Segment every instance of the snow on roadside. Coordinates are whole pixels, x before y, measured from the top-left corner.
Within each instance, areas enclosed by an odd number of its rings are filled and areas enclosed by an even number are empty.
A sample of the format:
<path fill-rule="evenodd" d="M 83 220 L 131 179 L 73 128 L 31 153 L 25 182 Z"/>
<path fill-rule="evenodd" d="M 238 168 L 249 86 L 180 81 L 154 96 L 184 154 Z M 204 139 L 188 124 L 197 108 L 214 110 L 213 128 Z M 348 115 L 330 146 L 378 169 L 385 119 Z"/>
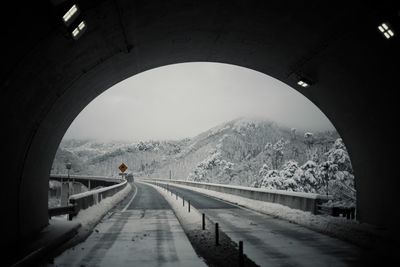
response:
<path fill-rule="evenodd" d="M 182 226 L 189 230 L 196 230 L 201 227 L 202 219 L 202 215 L 197 209 L 192 206 L 190 212 L 188 212 L 188 203 L 185 199 L 185 206 L 183 206 L 183 202 L 180 196 L 177 201 L 175 194 L 172 196 L 170 192 L 163 189 L 150 183 L 145 183 L 150 186 L 151 186 L 157 190 L 166 200 L 171 206 Z"/>
<path fill-rule="evenodd" d="M 384 233 L 373 226 L 368 224 L 362 223 L 352 220 L 348 220 L 342 217 L 334 217 L 326 215 L 315 215 L 310 212 L 294 209 L 278 204 L 255 200 L 234 195 L 210 190 L 172 183 L 171 185 L 178 187 L 195 191 L 201 193 L 254 210 L 258 212 L 289 221 L 306 227 L 319 232 L 351 242 L 364 247 L 369 247 L 375 243 L 376 239 L 385 238 Z M 166 182 L 156 181 L 159 183 L 164 183 Z"/>
<path fill-rule="evenodd" d="M 226 233 L 219 229 L 219 245 L 215 247 L 215 233 L 214 222 L 205 216 L 206 223 L 205 230 L 202 230 L 202 213 L 192 206 L 189 214 L 188 209 L 188 202 L 185 200 L 185 206 L 182 205 L 182 198 L 180 197 L 176 198 L 176 195 L 171 195 L 171 192 L 164 189 L 151 183 L 145 183 L 148 185 L 156 189 L 166 200 L 169 203 L 186 234 L 196 252 L 199 257 L 203 258 L 208 266 L 236 266 L 239 253 L 237 245 Z M 258 266 L 255 262 L 248 258 L 246 254 L 244 256 L 244 264 L 249 267 Z"/>
<path fill-rule="evenodd" d="M 77 216 L 73 218 L 73 221 L 78 222 L 84 227 L 91 226 L 95 224 L 112 208 L 121 201 L 128 195 L 131 190 L 131 185 L 128 183 L 126 187 L 114 195 L 103 199 L 99 203 L 88 208 L 84 210 L 80 210 Z"/>

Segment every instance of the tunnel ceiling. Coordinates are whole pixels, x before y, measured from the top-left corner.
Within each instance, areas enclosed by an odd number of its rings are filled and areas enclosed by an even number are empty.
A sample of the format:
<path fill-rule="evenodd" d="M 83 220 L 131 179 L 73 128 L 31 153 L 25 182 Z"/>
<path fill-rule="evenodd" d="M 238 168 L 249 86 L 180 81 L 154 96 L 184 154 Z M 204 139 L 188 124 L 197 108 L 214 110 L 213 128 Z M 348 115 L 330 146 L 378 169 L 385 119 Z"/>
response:
<path fill-rule="evenodd" d="M 398 3 L 390 1 L 337 1 L 333 2 L 317 1 L 150 1 L 109 0 L 68 1 L 55 0 L 51 1 L 10 2 L 3 5 L 2 28 L 3 53 L 0 73 L 2 120 L 7 129 L 1 133 L 6 141 L 1 149 L 8 157 L 1 163 L 12 172 L 6 184 L 10 189 L 5 196 L 16 200 L 6 209 L 10 214 L 7 224 L 13 230 L 3 239 L 12 240 L 13 234 L 24 236 L 35 231 L 47 223 L 47 180 L 56 149 L 70 123 L 91 100 L 116 83 L 137 73 L 168 64 L 196 61 L 228 63 L 250 68 L 272 76 L 288 84 L 313 101 L 329 118 L 344 139 L 352 157 L 357 180 L 359 215 L 364 221 L 384 225 L 389 225 L 382 213 L 393 213 L 389 207 L 381 211 L 377 206 L 392 199 L 385 184 L 396 183 L 393 170 L 382 166 L 394 165 L 392 142 L 396 138 L 394 129 L 398 70 L 400 24 Z M 61 19 L 63 12 L 57 2 L 69 4 L 77 3 L 81 10 L 80 18 L 86 22 L 88 30 L 76 41 L 71 36 L 71 30 L 64 25 Z M 389 21 L 398 35 L 387 41 L 378 30 L 378 24 Z M 296 84 L 300 76 L 310 79 L 314 84 L 308 88 L 299 88 Z M 39 218 L 28 226 L 22 222 L 33 216 Z"/>
<path fill-rule="evenodd" d="M 365 85 L 364 94 L 376 95 L 371 85 L 378 86 L 382 81 L 371 79 L 372 75 L 379 76 L 378 72 L 382 72 L 384 80 L 390 79 L 395 49 L 398 45 L 398 38 L 386 41 L 377 30 L 377 25 L 388 20 L 397 27 L 399 23 L 398 9 L 386 2 L 367 4 L 360 2 L 327 4 L 320 1 L 305 2 L 301 1 L 127 1 L 120 0 L 106 1 L 69 1 L 54 0 L 9 7 L 15 17 L 5 20 L 3 25 L 8 25 L 2 39 L 6 40 L 7 54 L 2 60 L 1 80 L 4 89 L 24 88 L 18 95 L 19 106 L 31 108 L 32 94 L 48 98 L 40 114 L 32 114 L 42 121 L 46 113 L 53 108 L 54 102 L 64 96 L 68 88 L 78 86 L 81 77 L 96 73 L 104 65 L 113 65 L 115 77 L 108 79 L 107 86 L 141 71 L 168 64 L 192 61 L 206 61 L 236 64 L 266 73 L 296 88 L 299 76 L 303 76 L 316 83 L 314 88 L 298 90 L 320 106 L 323 99 L 313 96 L 324 89 L 324 96 L 337 100 L 324 85 L 324 68 L 334 67 L 343 71 L 335 75 L 350 76 L 346 71 L 351 72 L 352 80 L 346 77 L 348 83 L 361 83 Z M 69 6 L 76 2 L 82 11 L 79 19 L 87 23 L 87 30 L 77 42 L 71 38 L 71 30 L 62 23 L 63 5 Z M 65 119 L 69 122 L 95 94 L 82 95 L 83 99 L 75 113 Z M 29 80 L 32 87 L 28 93 L 25 82 Z M 324 112 L 332 119 L 330 109 L 325 107 Z M 339 81 L 344 77 L 339 77 L 335 90 L 340 90 Z M 51 95 L 42 88 L 53 90 Z M 381 101 L 374 96 L 373 101 Z M 54 5 L 59 2 L 64 4 Z"/>

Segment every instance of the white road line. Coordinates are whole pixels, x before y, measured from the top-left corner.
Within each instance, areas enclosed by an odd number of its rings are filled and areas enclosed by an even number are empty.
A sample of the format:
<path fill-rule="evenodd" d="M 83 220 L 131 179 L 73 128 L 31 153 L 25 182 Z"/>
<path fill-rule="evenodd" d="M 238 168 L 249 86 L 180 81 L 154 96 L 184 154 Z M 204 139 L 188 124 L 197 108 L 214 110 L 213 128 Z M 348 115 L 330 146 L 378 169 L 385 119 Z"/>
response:
<path fill-rule="evenodd" d="M 134 199 L 136 195 L 138 190 L 135 184 L 133 183 L 131 184 L 135 187 L 135 191 L 132 197 L 128 203 L 124 208 L 122 211 L 123 211 L 123 212 L 127 210 L 127 209 L 130 205 Z"/>

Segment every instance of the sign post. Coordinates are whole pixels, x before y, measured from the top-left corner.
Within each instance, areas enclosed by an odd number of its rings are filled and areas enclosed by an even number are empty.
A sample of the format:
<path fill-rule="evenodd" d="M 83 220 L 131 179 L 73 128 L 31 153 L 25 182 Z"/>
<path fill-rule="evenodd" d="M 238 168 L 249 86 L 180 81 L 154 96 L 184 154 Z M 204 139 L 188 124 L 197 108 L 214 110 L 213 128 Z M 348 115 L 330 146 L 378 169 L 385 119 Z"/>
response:
<path fill-rule="evenodd" d="M 123 163 L 118 167 L 121 172 L 120 174 L 122 177 L 123 178 L 124 178 L 126 174 L 125 175 L 125 171 L 129 168 L 128 167 L 125 163 Z"/>

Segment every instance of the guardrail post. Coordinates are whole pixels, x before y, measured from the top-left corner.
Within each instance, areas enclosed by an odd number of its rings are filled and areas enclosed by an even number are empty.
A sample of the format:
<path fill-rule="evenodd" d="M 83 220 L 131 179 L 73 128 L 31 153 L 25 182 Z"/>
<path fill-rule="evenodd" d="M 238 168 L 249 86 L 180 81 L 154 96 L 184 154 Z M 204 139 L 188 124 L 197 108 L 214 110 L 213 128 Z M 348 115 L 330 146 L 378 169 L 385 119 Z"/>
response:
<path fill-rule="evenodd" d="M 76 203 L 75 199 L 70 199 L 69 201 L 70 203 L 73 207 L 73 211 L 72 213 L 68 213 L 68 220 L 71 221 L 75 215 L 79 212 L 79 208 L 77 203 Z"/>
<path fill-rule="evenodd" d="M 219 224 L 217 223 L 215 223 L 215 245 L 218 246 L 219 246 Z"/>
<path fill-rule="evenodd" d="M 244 262 L 243 249 L 243 241 L 239 241 L 239 265 L 240 267 L 244 266 Z"/>
<path fill-rule="evenodd" d="M 190 214 L 190 209 L 191 205 L 190 204 L 190 200 L 188 200 L 188 211 Z"/>
<path fill-rule="evenodd" d="M 72 202 L 73 208 L 73 212 L 68 214 L 68 219 L 71 221 L 73 218 L 74 217 L 78 214 L 79 210 L 79 209 L 78 205 L 74 202 Z"/>
<path fill-rule="evenodd" d="M 183 203 L 183 208 L 185 204 L 185 202 L 184 197 L 182 197 Z"/>
<path fill-rule="evenodd" d="M 202 213 L 202 230 L 205 230 L 205 215 L 206 214 Z"/>

